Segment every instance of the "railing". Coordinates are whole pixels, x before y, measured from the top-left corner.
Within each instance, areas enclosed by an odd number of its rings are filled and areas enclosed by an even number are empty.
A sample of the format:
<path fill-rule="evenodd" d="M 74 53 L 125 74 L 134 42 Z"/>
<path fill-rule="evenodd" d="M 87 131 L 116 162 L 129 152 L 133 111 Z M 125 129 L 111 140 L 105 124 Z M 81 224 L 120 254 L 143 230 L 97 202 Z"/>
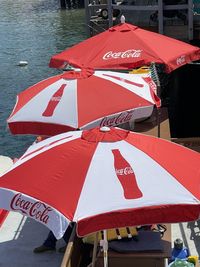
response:
<path fill-rule="evenodd" d="M 200 0 L 188 0 L 188 4 L 183 4 L 167 5 L 163 3 L 163 0 L 158 0 L 157 4 L 139 5 L 136 4 L 132 5 L 120 5 L 114 4 L 113 5 L 112 0 L 107 0 L 107 4 L 102 5 L 100 4 L 92 4 L 88 1 L 90 0 L 85 0 L 86 17 L 86 21 L 87 25 L 89 25 L 91 13 L 89 9 L 102 8 L 103 8 L 107 7 L 108 11 L 108 21 L 109 27 L 113 26 L 113 9 L 123 10 L 138 11 L 153 11 L 158 12 L 158 32 L 162 34 L 164 33 L 164 20 L 163 11 L 176 10 L 185 10 L 187 11 L 188 23 L 188 39 L 191 40 L 193 39 L 193 23 L 194 9 L 198 8 L 198 4 L 200 7 L 200 3 L 197 3 L 197 1 L 200 2 Z"/>
<path fill-rule="evenodd" d="M 200 0 L 193 0 L 193 5 L 194 3 L 193 10 L 194 14 L 196 15 L 200 15 Z"/>

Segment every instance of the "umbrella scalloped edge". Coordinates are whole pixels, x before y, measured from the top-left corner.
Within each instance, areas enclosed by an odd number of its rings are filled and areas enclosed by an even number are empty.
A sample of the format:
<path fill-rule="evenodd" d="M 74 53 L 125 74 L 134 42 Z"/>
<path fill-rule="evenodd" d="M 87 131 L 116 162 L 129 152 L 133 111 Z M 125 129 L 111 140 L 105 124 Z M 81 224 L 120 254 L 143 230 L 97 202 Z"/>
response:
<path fill-rule="evenodd" d="M 9 213 L 9 211 L 1 209 L 0 212 L 0 228 L 2 226 L 5 220 Z"/>

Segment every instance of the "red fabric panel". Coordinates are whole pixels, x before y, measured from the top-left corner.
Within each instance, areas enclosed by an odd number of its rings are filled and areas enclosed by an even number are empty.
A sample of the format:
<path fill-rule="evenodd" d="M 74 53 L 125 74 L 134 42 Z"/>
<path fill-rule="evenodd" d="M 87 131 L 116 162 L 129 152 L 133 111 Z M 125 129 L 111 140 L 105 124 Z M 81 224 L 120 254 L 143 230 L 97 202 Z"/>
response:
<path fill-rule="evenodd" d="M 120 129 L 116 129 L 113 127 L 111 128 L 105 127 L 111 130 L 107 131 L 105 131 L 100 128 L 96 128 L 89 130 L 87 130 L 83 131 L 82 135 L 82 139 L 86 140 L 90 142 L 96 142 L 94 143 L 101 142 L 115 142 L 123 140 L 126 138 L 129 132 L 130 131 L 125 131 Z"/>
<path fill-rule="evenodd" d="M 95 120 L 100 117 L 100 113 L 103 119 L 106 115 L 116 114 L 116 113 L 139 107 L 152 106 L 153 104 L 139 96 L 115 83 L 95 76 L 91 76 L 90 78 L 78 80 L 77 87 L 77 103 L 79 103 L 78 108 L 79 127 L 81 127 L 87 123 Z M 90 106 L 95 107 L 94 109 Z"/>
<path fill-rule="evenodd" d="M 51 136 L 69 131 L 75 130 L 75 129 L 68 126 L 63 125 L 59 125 L 50 123 L 34 122 L 10 122 L 12 123 L 8 123 L 9 128 L 12 134 L 27 134 L 40 135 L 44 135 Z"/>
<path fill-rule="evenodd" d="M 32 158 L 0 178 L 0 187 L 7 188 L 21 192 L 31 196 L 53 207 L 59 211 L 70 220 L 72 220 L 87 172 L 94 152 L 96 148 L 96 143 L 87 143 L 83 140 L 79 138 L 79 139 L 68 142 L 48 150 Z M 80 157 L 78 151 L 82 151 L 82 157 Z"/>
<path fill-rule="evenodd" d="M 200 204 L 198 205 L 175 205 L 147 207 L 143 208 L 124 210 L 114 212 L 105 214 L 97 215 L 97 216 L 84 219 L 78 222 L 77 227 L 77 233 L 80 237 L 100 230 L 116 228 L 130 226 L 134 226 L 151 224 L 166 223 L 171 223 L 186 222 L 193 221 L 199 218 L 200 212 Z"/>

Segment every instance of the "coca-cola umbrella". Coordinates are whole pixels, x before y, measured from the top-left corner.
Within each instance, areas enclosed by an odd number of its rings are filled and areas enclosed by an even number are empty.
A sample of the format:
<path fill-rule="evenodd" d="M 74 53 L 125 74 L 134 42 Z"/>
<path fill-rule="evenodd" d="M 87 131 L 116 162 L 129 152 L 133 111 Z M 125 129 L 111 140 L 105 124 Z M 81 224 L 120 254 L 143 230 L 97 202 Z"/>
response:
<path fill-rule="evenodd" d="M 130 69 L 153 63 L 164 64 L 165 68 L 165 72 L 170 72 L 192 61 L 200 60 L 200 48 L 167 36 L 140 28 L 131 24 L 125 23 L 121 23 L 112 27 L 105 31 L 87 39 L 67 49 L 62 52 L 52 56 L 50 60 L 49 66 L 55 68 L 63 68 L 68 64 L 75 67 L 91 67 L 95 69 Z"/>
<path fill-rule="evenodd" d="M 54 136 L 31 146 L 25 153 L 13 166 L 8 172 L 1 176 L 0 183 L 0 208 L 19 212 L 40 222 L 52 230 L 57 238 L 61 238 L 71 220 L 77 224 L 77 235 L 82 236 L 101 230 L 129 226 L 163 223 L 173 223 L 197 220 L 200 216 L 200 154 L 177 144 L 155 137 L 127 131 L 117 128 L 102 127 L 83 131 L 73 131 Z"/>
<path fill-rule="evenodd" d="M 7 121 L 11 133 L 17 134 L 53 135 L 71 130 L 80 129 L 88 129 L 97 126 L 108 126 L 121 124 L 133 120 L 149 117 L 152 113 L 154 106 L 160 106 L 160 100 L 156 95 L 156 85 L 148 74 L 133 74 L 105 71 L 94 71 L 90 69 L 86 69 L 79 71 L 69 71 L 59 75 L 51 77 L 32 86 L 18 95 L 16 104 L 10 116 Z"/>

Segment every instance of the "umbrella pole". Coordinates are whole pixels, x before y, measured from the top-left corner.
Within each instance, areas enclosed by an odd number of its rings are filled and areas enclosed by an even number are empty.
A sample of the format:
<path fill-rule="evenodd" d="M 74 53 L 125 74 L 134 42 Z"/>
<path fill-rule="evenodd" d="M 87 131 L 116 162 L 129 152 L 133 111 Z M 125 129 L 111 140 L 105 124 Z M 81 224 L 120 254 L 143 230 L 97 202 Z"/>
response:
<path fill-rule="evenodd" d="M 107 235 L 107 231 L 105 230 L 103 231 L 104 235 L 103 246 L 104 262 L 104 267 L 108 267 L 108 244 Z"/>
<path fill-rule="evenodd" d="M 160 119 L 161 113 L 160 108 L 157 108 L 157 137 L 160 138 Z"/>
<path fill-rule="evenodd" d="M 92 260 L 92 267 L 95 267 L 96 256 L 97 252 L 98 238 L 98 234 L 100 233 L 96 232 L 94 243 L 93 251 Z"/>
<path fill-rule="evenodd" d="M 152 63 L 150 67 L 151 73 L 152 78 L 156 84 L 157 88 L 157 94 L 159 98 L 161 95 L 161 87 L 160 82 L 157 71 L 155 63 Z M 157 136 L 160 137 L 160 125 L 161 109 L 159 108 L 157 108 Z"/>

